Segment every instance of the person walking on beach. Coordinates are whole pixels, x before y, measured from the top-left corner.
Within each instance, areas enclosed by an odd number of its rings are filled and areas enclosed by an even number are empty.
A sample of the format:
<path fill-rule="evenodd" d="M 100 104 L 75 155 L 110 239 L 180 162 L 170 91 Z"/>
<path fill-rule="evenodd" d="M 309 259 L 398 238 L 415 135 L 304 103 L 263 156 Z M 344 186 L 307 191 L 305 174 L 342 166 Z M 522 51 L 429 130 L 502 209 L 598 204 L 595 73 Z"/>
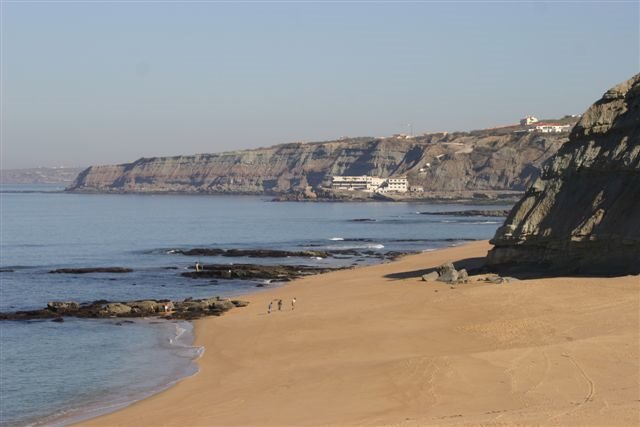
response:
<path fill-rule="evenodd" d="M 292 311 L 296 309 L 295 308 L 296 299 L 294 296 L 291 302 L 291 309 Z"/>
<path fill-rule="evenodd" d="M 268 314 L 270 314 L 272 309 L 272 304 L 273 302 L 271 301 L 268 306 Z"/>
<path fill-rule="evenodd" d="M 278 310 L 281 311 L 282 309 L 282 303 L 283 303 L 282 299 L 279 299 L 278 302 Z"/>

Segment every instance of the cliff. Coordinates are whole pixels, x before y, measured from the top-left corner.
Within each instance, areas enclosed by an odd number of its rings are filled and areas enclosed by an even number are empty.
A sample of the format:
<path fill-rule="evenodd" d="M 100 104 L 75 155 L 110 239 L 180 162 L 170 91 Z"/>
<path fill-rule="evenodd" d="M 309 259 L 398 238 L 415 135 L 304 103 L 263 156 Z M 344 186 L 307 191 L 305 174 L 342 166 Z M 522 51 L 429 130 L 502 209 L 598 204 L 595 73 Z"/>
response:
<path fill-rule="evenodd" d="M 496 269 L 542 267 L 553 270 L 580 273 L 596 273 L 611 274 L 640 272 L 640 74 L 606 92 L 603 97 L 590 107 L 571 132 L 569 140 L 545 165 L 541 175 L 512 210 L 492 241 L 495 246 L 487 256 L 487 264 Z"/>
<path fill-rule="evenodd" d="M 538 169 L 544 160 L 554 154 L 567 139 L 566 135 L 556 135 L 528 133 L 515 134 L 512 130 L 446 134 L 442 133 L 425 135 L 414 138 L 395 137 L 387 138 L 359 138 L 317 143 L 294 143 L 265 148 L 215 154 L 202 154 L 191 156 L 143 158 L 129 164 L 90 167 L 82 172 L 67 190 L 93 192 L 171 192 L 217 194 L 225 193 L 248 194 L 301 194 L 305 198 L 312 198 L 323 185 L 328 185 L 331 175 L 345 175 L 408 176 L 410 184 L 423 186 L 426 191 L 450 192 L 507 190 L 524 191 L 538 175 Z"/>

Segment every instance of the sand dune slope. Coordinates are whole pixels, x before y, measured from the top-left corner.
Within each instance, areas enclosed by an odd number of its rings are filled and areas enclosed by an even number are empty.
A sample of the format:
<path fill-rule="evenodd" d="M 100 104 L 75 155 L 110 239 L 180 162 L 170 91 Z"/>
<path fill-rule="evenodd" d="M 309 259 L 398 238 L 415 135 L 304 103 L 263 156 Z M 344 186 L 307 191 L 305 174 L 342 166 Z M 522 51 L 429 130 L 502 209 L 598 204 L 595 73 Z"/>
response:
<path fill-rule="evenodd" d="M 464 246 L 406 257 L 397 262 L 307 278 L 281 288 L 250 295 L 251 306 L 196 323 L 197 343 L 207 348 L 200 362 L 201 372 L 165 392 L 113 414 L 85 422 L 86 426 L 306 426 L 547 425 L 640 426 L 640 280 L 637 275 L 615 278 L 561 278 L 528 280 L 499 285 L 477 282 L 453 287 L 439 282 L 420 282 L 419 271 L 441 263 L 484 256 L 490 246 L 484 241 Z M 282 312 L 265 313 L 269 300 L 281 297 L 285 302 Z M 297 297 L 296 310 L 290 310 L 290 299 Z"/>

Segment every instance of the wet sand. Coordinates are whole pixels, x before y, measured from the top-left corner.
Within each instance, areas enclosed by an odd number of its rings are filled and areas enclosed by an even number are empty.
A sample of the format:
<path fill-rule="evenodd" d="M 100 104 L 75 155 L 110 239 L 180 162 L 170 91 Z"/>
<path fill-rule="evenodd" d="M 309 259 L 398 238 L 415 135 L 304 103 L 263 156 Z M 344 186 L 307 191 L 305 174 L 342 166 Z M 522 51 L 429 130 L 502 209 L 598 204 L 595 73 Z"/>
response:
<path fill-rule="evenodd" d="M 482 258 L 491 246 L 486 242 L 475 242 L 468 245 L 404 257 L 396 262 L 308 277 L 278 288 L 242 297 L 252 303 L 247 308 L 235 309 L 219 318 L 202 319 L 195 323 L 196 344 L 207 348 L 199 363 L 201 371 L 166 391 L 117 412 L 82 423 L 89 426 L 499 426 L 513 425 L 640 426 L 640 277 L 632 276 L 613 278 L 554 278 L 525 280 L 499 285 L 481 282 L 472 276 L 470 284 L 453 286 L 439 282 L 420 282 L 420 271 L 447 262 Z M 284 299 L 283 310 L 267 314 L 268 302 L 274 299 Z M 291 298 L 297 297 L 295 310 L 291 309 Z"/>

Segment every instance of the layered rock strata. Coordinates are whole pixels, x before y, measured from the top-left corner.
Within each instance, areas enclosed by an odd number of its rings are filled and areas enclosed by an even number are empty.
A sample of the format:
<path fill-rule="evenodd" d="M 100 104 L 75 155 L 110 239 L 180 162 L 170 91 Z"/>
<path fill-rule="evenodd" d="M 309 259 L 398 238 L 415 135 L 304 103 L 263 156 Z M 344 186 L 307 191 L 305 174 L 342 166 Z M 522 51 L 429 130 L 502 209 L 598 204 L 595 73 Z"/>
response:
<path fill-rule="evenodd" d="M 492 241 L 495 246 L 487 256 L 487 264 L 495 269 L 518 268 L 541 268 L 564 272 L 610 274 L 640 273 L 640 73 L 627 81 L 607 91 L 604 96 L 589 108 L 571 132 L 569 140 L 545 165 L 541 175 L 511 211 L 504 224 L 496 233 Z"/>
<path fill-rule="evenodd" d="M 332 194 L 319 189 L 328 187 L 332 175 L 407 176 L 410 184 L 423 187 L 426 192 L 467 192 L 471 194 L 477 191 L 524 191 L 538 175 L 538 167 L 567 140 L 566 134 L 515 133 L 511 130 L 463 133 L 441 133 L 424 135 L 408 139 L 399 137 L 381 138 L 357 138 L 317 143 L 294 143 L 265 148 L 215 154 L 202 154 L 191 156 L 143 158 L 129 164 L 90 167 L 82 172 L 67 190 L 81 192 L 125 192 L 222 194 L 226 193 L 282 195 L 285 200 L 306 200 L 318 197 L 333 198 Z"/>

